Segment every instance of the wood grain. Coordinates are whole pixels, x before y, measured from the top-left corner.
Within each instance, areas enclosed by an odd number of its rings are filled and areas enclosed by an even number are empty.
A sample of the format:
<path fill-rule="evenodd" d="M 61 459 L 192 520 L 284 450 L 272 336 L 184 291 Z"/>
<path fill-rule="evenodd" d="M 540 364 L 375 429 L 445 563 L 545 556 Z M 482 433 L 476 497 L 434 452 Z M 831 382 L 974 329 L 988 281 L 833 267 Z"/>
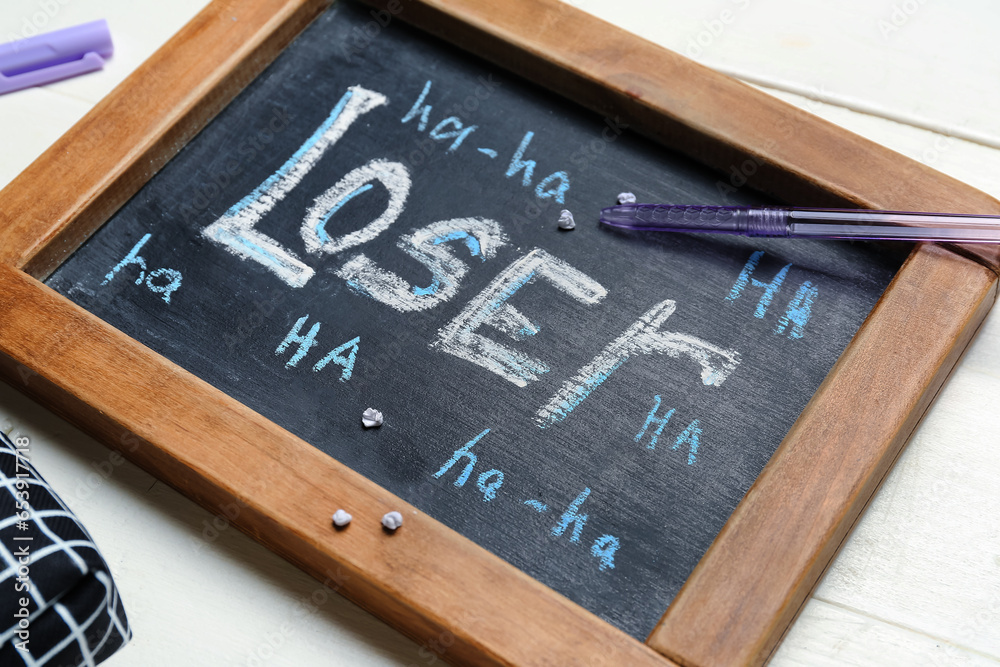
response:
<path fill-rule="evenodd" d="M 242 507 L 236 525 L 321 579 L 342 568 L 345 594 L 421 641 L 455 640 L 444 656 L 448 661 L 478 664 L 669 664 L 657 655 L 349 470 L 69 303 L 22 272 L 42 278 L 96 229 L 252 78 L 325 5 L 319 0 L 217 0 L 0 194 L 0 306 L 11 316 L 0 324 L 0 364 L 5 377 L 214 511 L 232 502 Z M 995 299 L 997 251 L 978 247 L 958 249 L 964 256 L 930 245 L 915 252 L 653 634 L 649 643 L 686 665 L 745 664 L 766 660 Z M 513 0 L 494 7 L 467 0 L 410 0 L 401 17 L 729 173 L 730 167 L 754 161 L 753 185 L 793 203 L 1000 213 L 996 199 L 553 0 Z M 408 525 L 395 536 L 355 528 L 376 524 L 382 510 L 406 507 Z M 331 533 L 327 513 L 345 498 L 362 508 L 346 533 Z"/>
<path fill-rule="evenodd" d="M 490 665 L 669 665 L 663 657 L 309 445 L 94 317 L 20 271 L 0 264 L 0 309 L 7 313 L 0 328 L 0 365 L 7 381 L 18 386 L 121 451 L 124 455 L 219 515 L 234 504 L 239 510 L 234 521 L 242 530 L 425 645 L 435 642 L 449 662 Z M 337 506 L 356 508 L 350 529 L 335 532 L 329 518 Z M 380 529 L 381 516 L 392 509 L 404 513 L 405 525 L 394 535 Z"/>
<path fill-rule="evenodd" d="M 916 249 L 801 416 L 674 601 L 649 640 L 650 645 L 687 666 L 760 664 L 769 656 L 874 493 L 995 300 L 997 285 L 995 274 L 979 264 L 930 244 Z"/>

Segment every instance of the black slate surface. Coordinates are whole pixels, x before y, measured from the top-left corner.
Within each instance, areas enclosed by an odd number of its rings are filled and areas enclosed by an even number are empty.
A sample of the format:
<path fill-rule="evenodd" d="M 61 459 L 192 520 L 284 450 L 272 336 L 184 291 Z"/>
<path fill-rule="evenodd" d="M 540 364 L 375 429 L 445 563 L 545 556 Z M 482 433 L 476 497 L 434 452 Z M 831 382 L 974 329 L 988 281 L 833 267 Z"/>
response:
<path fill-rule="evenodd" d="M 355 5 L 339 3 L 310 27 L 274 64 L 48 280 L 50 285 L 105 320 L 639 639 L 645 639 L 899 267 L 901 257 L 861 244 L 622 232 L 600 226 L 596 214 L 625 190 L 648 202 L 767 204 L 752 191 L 732 190 L 729 179 L 631 134 L 624 118 L 602 119 L 412 29 Z M 360 115 L 301 179 L 255 226 L 315 273 L 297 288 L 255 259 L 243 258 L 202 233 L 274 174 L 307 142 L 354 85 L 384 95 L 385 103 Z M 401 215 L 374 239 L 336 253 L 310 252 L 300 230 L 316 198 L 350 172 L 375 160 L 397 162 L 412 182 Z M 494 220 L 508 240 L 489 258 L 484 246 L 457 233 L 426 236 L 422 250 L 448 250 L 467 272 L 451 284 L 400 246 L 401 240 L 435 222 L 467 218 Z M 452 323 L 479 298 L 493 313 L 500 303 L 480 296 L 498 276 L 533 253 L 546 259 L 522 288 L 495 289 L 522 317 L 507 336 L 483 313 L 464 329 Z M 391 197 L 379 180 L 346 202 L 324 224 L 325 239 L 341 239 L 383 214 Z M 342 268 L 361 254 L 396 277 L 414 311 L 405 312 L 365 294 Z M 574 409 L 553 422 L 538 416 L 560 391 L 601 355 L 623 362 Z M 508 358 L 521 354 L 544 363 L 523 386 L 448 350 L 440 332 L 452 332 L 451 346 L 481 360 L 489 340 Z M 705 384 L 701 367 L 672 332 L 739 356 L 722 383 Z M 570 283 L 604 288 L 587 303 L 557 286 L 544 272 L 567 265 L 587 276 Z M 314 343 L 295 366 L 288 365 L 300 344 L 275 352 L 305 315 L 302 337 L 320 322 Z M 676 312 L 642 334 L 632 325 L 671 300 Z M 506 175 L 528 132 L 533 133 L 520 160 L 535 163 L 525 186 L 525 169 Z M 386 414 L 382 428 L 363 430 L 360 414 L 369 406 Z M 452 455 L 489 429 L 469 450 L 477 459 L 465 483 L 456 486 L 472 458 Z M 730 298 L 750 257 L 760 260 L 738 298 Z M 780 287 L 756 318 L 767 285 L 789 264 Z M 556 222 L 563 208 L 573 211 L 578 228 L 560 232 Z M 658 422 L 646 420 L 658 400 L 657 418 L 674 411 L 651 448 Z M 341 354 L 318 372 L 315 364 L 340 346 Z M 456 131 L 475 126 L 452 152 Z M 149 234 L 132 261 L 114 269 Z M 425 128 L 419 129 L 423 105 L 431 105 Z"/>

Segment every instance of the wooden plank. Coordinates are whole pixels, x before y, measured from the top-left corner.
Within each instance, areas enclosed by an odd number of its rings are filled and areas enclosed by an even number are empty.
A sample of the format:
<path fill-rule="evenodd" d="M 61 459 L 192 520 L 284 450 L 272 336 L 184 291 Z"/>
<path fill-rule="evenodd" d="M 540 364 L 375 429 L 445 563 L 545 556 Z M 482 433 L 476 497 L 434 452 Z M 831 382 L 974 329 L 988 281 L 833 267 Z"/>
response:
<path fill-rule="evenodd" d="M 771 667 L 832 667 L 874 665 L 881 667 L 909 667 L 913 665 L 961 665 L 965 667 L 998 667 L 1000 661 L 961 646 L 947 643 L 934 634 L 924 634 L 881 619 L 861 614 L 853 610 L 814 599 L 808 603 L 771 662 Z"/>
<path fill-rule="evenodd" d="M 552 665 L 554 655 L 559 665 L 630 665 L 660 667 L 671 664 L 658 654 L 284 430 L 146 348 L 16 269 L 0 265 L 0 307 L 7 315 L 0 325 L 0 372 L 8 380 L 123 452 L 128 458 L 216 513 L 235 514 L 235 525 L 331 587 L 421 642 L 432 642 L 446 650 L 447 661 L 487 665 Z M 334 531 L 329 517 L 337 507 L 351 507 L 355 520 L 346 531 Z M 381 514 L 395 510 L 404 513 L 405 525 L 394 535 L 381 530 Z"/>
<path fill-rule="evenodd" d="M 937 246 L 925 245 L 915 251 L 812 400 L 676 598 L 647 643 L 686 666 L 762 664 L 769 656 L 874 493 L 995 300 L 998 280 L 989 269 Z"/>
<path fill-rule="evenodd" d="M 27 169 L 0 193 L 0 262 L 21 268 L 42 279 L 100 226 L 254 78 L 331 0 L 218 0 L 209 5 Z"/>

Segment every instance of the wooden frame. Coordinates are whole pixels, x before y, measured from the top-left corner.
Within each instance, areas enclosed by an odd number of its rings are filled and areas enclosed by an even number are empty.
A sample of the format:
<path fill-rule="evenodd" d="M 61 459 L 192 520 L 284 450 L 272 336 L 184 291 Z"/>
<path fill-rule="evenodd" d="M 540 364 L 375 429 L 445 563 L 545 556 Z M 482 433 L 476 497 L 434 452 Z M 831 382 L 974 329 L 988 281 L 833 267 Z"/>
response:
<path fill-rule="evenodd" d="M 40 282 L 100 226 L 280 52 L 328 4 L 321 0 L 216 0 L 0 194 L 0 371 L 5 378 L 216 513 L 225 511 L 241 529 L 451 662 L 480 664 L 683 665 L 760 664 L 770 655 L 894 461 L 995 300 L 1000 253 L 995 246 L 917 246 L 645 644 L 639 643 L 78 307 Z M 395 0 L 373 5 L 402 8 L 399 17 L 602 113 L 621 117 L 650 137 L 724 171 L 751 158 L 759 165 L 753 185 L 798 205 L 835 205 L 1000 214 L 1000 201 L 554 0 L 508 0 L 501 4 L 459 0 Z M 384 511 L 405 507 L 408 529 L 392 537 L 373 531 L 331 532 L 327 510 L 349 500 L 360 522 L 376 524 Z M 272 475 L 276 467 L 294 474 Z"/>

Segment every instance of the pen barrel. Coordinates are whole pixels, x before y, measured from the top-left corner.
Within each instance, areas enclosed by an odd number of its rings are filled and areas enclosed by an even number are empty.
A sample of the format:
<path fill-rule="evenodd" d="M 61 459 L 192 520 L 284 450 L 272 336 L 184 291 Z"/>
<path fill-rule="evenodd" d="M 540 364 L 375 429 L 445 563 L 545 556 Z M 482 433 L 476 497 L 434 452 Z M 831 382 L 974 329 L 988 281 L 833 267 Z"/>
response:
<path fill-rule="evenodd" d="M 812 239 L 925 241 L 963 243 L 1000 243 L 1000 216 L 864 210 L 855 209 L 782 208 L 772 207 L 762 208 L 686 205 L 629 204 L 610 207 L 602 210 L 600 220 L 605 224 L 631 230 L 737 234 L 752 237 L 775 237 Z"/>
<path fill-rule="evenodd" d="M 952 214 L 913 212 L 829 209 L 793 209 L 788 214 L 789 237 L 855 240 L 873 239 L 882 240 L 925 241 L 967 243 L 1000 243 L 1000 217 L 988 215 Z"/>
<path fill-rule="evenodd" d="M 756 237 L 783 237 L 787 235 L 787 221 L 789 209 L 781 208 L 758 208 L 717 206 L 637 204 L 612 207 L 602 211 L 602 218 L 606 223 L 639 230 L 712 233 L 735 234 Z"/>
<path fill-rule="evenodd" d="M 760 208 L 754 209 L 732 207 L 737 209 L 738 216 L 742 218 L 744 227 L 741 233 L 749 237 L 788 237 L 788 219 L 789 209 L 781 208 Z"/>

